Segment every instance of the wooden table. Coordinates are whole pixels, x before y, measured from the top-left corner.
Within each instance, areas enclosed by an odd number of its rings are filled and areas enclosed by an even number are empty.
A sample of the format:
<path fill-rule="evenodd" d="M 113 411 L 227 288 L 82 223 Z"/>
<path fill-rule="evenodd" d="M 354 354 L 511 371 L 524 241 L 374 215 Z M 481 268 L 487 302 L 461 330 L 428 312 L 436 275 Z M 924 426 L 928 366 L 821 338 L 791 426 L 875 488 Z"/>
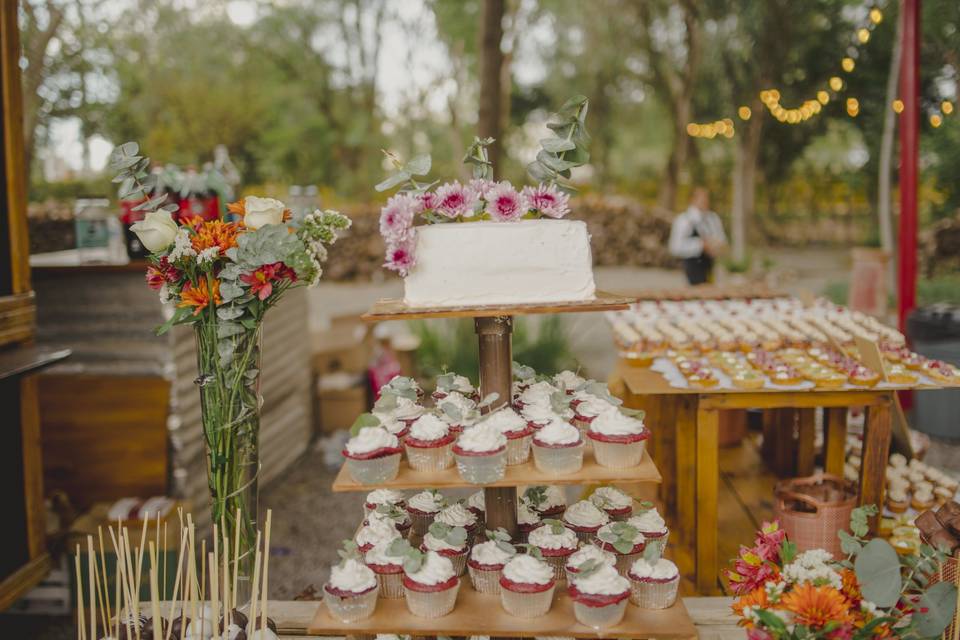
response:
<path fill-rule="evenodd" d="M 766 454 L 776 457 L 796 455 L 797 475 L 810 475 L 814 468 L 814 409 L 825 408 L 825 471 L 843 476 L 846 435 L 846 413 L 849 406 L 867 407 L 859 485 L 860 504 L 883 504 L 886 467 L 891 439 L 892 409 L 895 403 L 894 390 L 919 388 L 907 386 L 892 389 L 808 390 L 804 391 L 720 389 L 707 390 L 673 387 L 659 374 L 647 368 L 632 367 L 622 360 L 612 379 L 621 383 L 611 386 L 622 395 L 626 407 L 646 409 L 654 438 L 653 448 L 657 466 L 662 472 L 661 498 L 677 516 L 679 538 L 693 547 L 696 583 L 699 594 L 719 593 L 718 524 L 717 502 L 719 477 L 718 458 L 718 431 L 720 411 L 751 408 L 774 410 L 765 419 L 765 435 L 796 428 L 798 434 L 796 452 L 783 444 Z"/>

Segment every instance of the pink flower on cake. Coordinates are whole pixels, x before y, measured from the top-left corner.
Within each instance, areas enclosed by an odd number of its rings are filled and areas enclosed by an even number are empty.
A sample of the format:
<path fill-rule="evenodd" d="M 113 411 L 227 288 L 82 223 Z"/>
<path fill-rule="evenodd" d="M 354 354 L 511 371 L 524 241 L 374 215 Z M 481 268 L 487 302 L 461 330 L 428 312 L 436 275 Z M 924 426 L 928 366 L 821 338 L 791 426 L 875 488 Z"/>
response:
<path fill-rule="evenodd" d="M 488 193 L 497 183 L 487 179 L 475 178 L 468 183 L 468 188 L 477 194 L 478 198 L 485 200 Z"/>
<path fill-rule="evenodd" d="M 437 208 L 439 200 L 434 192 L 423 192 L 415 197 L 415 212 L 419 214 L 424 212 L 433 210 Z"/>
<path fill-rule="evenodd" d="M 436 202 L 435 210 L 441 215 L 453 219 L 472 215 L 478 199 L 477 193 L 455 181 L 441 186 L 435 192 Z"/>
<path fill-rule="evenodd" d="M 552 184 L 545 184 L 541 183 L 537 187 L 525 186 L 521 193 L 526 199 L 527 206 L 532 210 L 539 211 L 542 215 L 552 218 L 559 219 L 565 217 L 569 212 L 569 195 L 565 193 Z"/>
<path fill-rule="evenodd" d="M 398 272 L 401 276 L 406 276 L 415 264 L 415 248 L 416 238 L 415 233 L 410 233 L 409 236 L 401 238 L 397 243 L 388 244 L 386 252 L 386 259 L 383 266 L 388 269 Z"/>
<path fill-rule="evenodd" d="M 381 210 L 380 219 L 380 234 L 389 242 L 395 242 L 406 236 L 412 227 L 416 204 L 413 198 L 406 194 L 401 193 L 391 197 Z"/>
<path fill-rule="evenodd" d="M 527 211 L 523 198 L 509 182 L 503 181 L 491 188 L 487 195 L 487 211 L 493 220 L 504 222 L 515 221 L 522 217 Z"/>

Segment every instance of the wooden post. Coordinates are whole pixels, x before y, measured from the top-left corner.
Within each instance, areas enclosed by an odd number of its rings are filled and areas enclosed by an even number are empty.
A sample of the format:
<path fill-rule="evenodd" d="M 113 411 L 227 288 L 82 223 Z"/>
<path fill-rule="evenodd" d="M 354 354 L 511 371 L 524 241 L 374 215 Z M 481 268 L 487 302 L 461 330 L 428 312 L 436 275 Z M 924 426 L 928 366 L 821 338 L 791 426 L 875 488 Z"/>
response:
<path fill-rule="evenodd" d="M 717 593 L 719 572 L 718 559 L 718 523 L 719 445 L 718 441 L 719 419 L 719 410 L 699 408 L 696 415 L 696 498 L 697 506 L 696 529 L 696 584 L 699 595 L 713 595 Z"/>
<path fill-rule="evenodd" d="M 675 403 L 675 427 L 676 511 L 680 539 L 686 543 L 692 542 L 697 524 L 696 520 L 697 492 L 696 482 L 697 450 L 697 395 L 682 395 Z"/>
<path fill-rule="evenodd" d="M 815 409 L 811 408 L 797 409 L 797 438 L 796 475 L 801 477 L 813 475 L 815 462 Z"/>
<path fill-rule="evenodd" d="M 842 478 L 844 469 L 848 409 L 844 407 L 831 407 L 824 410 L 825 425 L 824 434 L 824 471 Z"/>
<path fill-rule="evenodd" d="M 868 407 L 864 432 L 864 438 L 862 447 L 859 494 L 859 505 L 875 504 L 882 513 L 884 502 L 885 476 L 891 438 L 891 400 L 887 398 L 882 402 Z M 880 520 L 879 514 L 871 519 L 871 530 L 877 532 Z"/>
<path fill-rule="evenodd" d="M 498 396 L 487 410 L 492 410 L 510 402 L 512 394 L 512 316 L 475 318 L 475 327 L 479 340 L 479 359 L 480 393 L 483 398 L 495 392 Z M 513 537 L 517 537 L 517 491 L 515 487 L 486 488 L 484 493 L 485 501 L 486 522 L 489 529 L 503 528 Z"/>
<path fill-rule="evenodd" d="M 904 109 L 900 116 L 900 202 L 898 288 L 898 313 L 900 330 L 905 331 L 906 316 L 916 305 L 917 257 L 916 253 L 917 231 L 917 204 L 920 108 L 919 100 L 920 88 L 920 10 L 921 0 L 903 0 L 902 5 L 902 46 L 900 98 L 903 102 Z"/>

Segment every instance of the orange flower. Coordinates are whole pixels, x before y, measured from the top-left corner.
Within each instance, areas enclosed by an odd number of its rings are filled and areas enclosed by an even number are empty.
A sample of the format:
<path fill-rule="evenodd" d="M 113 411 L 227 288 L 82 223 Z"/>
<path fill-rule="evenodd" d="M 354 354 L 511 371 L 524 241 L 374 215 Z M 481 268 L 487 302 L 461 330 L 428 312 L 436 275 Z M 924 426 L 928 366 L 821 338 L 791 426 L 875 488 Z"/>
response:
<path fill-rule="evenodd" d="M 849 600 L 852 605 L 858 606 L 862 598 L 859 582 L 854 571 L 850 569 L 843 569 L 841 572 L 842 584 L 841 591 L 845 597 Z"/>
<path fill-rule="evenodd" d="M 196 316 L 210 304 L 211 297 L 207 279 L 201 279 L 197 285 L 187 282 L 180 293 L 181 301 L 177 306 L 182 308 L 195 307 L 192 315 Z M 214 279 L 212 282 L 212 298 L 214 306 L 219 306 L 222 302 L 219 291 L 220 285 L 219 280 Z"/>
<path fill-rule="evenodd" d="M 235 202 L 226 204 L 227 211 L 241 216 L 245 215 L 245 200 L 240 200 Z"/>
<path fill-rule="evenodd" d="M 821 628 L 831 622 L 842 624 L 850 623 L 853 619 L 850 610 L 850 604 L 841 592 L 831 586 L 815 586 L 810 583 L 804 583 L 794 587 L 791 591 L 783 596 L 781 603 L 784 608 L 794 614 L 796 622 L 814 628 Z"/>
<path fill-rule="evenodd" d="M 237 236 L 239 232 L 239 224 L 219 220 L 212 220 L 201 224 L 192 240 L 193 249 L 198 253 L 212 247 L 218 247 L 222 256 L 228 249 L 237 245 Z"/>
<path fill-rule="evenodd" d="M 753 622 L 743 617 L 745 607 L 768 608 L 769 604 L 765 586 L 761 586 L 743 595 L 735 601 L 731 607 L 733 611 L 740 619 L 738 625 L 749 628 L 753 628 Z"/>

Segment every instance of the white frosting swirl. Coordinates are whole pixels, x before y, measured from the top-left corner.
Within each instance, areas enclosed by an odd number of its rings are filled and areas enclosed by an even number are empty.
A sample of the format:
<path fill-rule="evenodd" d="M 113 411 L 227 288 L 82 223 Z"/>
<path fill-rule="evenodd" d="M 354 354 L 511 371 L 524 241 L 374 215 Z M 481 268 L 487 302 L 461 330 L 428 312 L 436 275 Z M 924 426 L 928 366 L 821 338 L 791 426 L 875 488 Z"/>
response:
<path fill-rule="evenodd" d="M 665 532 L 667 528 L 665 521 L 654 507 L 629 518 L 627 522 L 641 531 L 651 533 Z"/>
<path fill-rule="evenodd" d="M 518 524 L 522 524 L 531 525 L 540 522 L 540 515 L 535 511 L 525 502 L 521 502 L 518 506 L 517 513 L 517 520 Z"/>
<path fill-rule="evenodd" d="M 398 435 L 404 431 L 407 427 L 406 423 L 398 419 L 391 416 L 378 416 L 381 420 L 382 427 L 392 434 Z"/>
<path fill-rule="evenodd" d="M 390 517 L 387 513 L 382 513 L 375 510 L 369 513 L 366 518 L 368 522 L 383 522 L 392 527 L 399 529 L 404 524 L 409 523 L 409 516 L 401 511 L 403 518 L 399 522 Z"/>
<path fill-rule="evenodd" d="M 518 414 L 510 407 L 504 407 L 483 420 L 479 423 L 491 425 L 498 429 L 501 433 L 506 434 L 523 431 L 527 428 L 527 421 Z"/>
<path fill-rule="evenodd" d="M 576 413 L 586 418 L 598 416 L 610 410 L 616 410 L 616 406 L 611 404 L 605 400 L 592 395 L 586 399 L 581 401 L 576 407 Z"/>
<path fill-rule="evenodd" d="M 416 572 L 406 574 L 408 578 L 420 584 L 429 586 L 436 585 L 446 582 L 455 576 L 455 572 L 452 563 L 449 559 L 429 550 L 425 555 L 422 565 Z"/>
<path fill-rule="evenodd" d="M 676 565 L 670 560 L 663 558 L 659 559 L 655 565 L 652 565 L 643 558 L 639 558 L 634 562 L 629 571 L 630 575 L 640 578 L 648 578 L 656 580 L 666 580 L 678 576 L 679 572 Z"/>
<path fill-rule="evenodd" d="M 397 406 L 387 414 L 394 418 L 409 420 L 418 417 L 424 413 L 425 409 L 416 402 L 405 397 L 397 396 Z"/>
<path fill-rule="evenodd" d="M 429 532 L 423 536 L 423 544 L 426 549 L 430 551 L 464 551 L 466 544 L 460 545 L 453 545 L 442 539 L 436 537 L 431 533 Z"/>
<path fill-rule="evenodd" d="M 356 593 L 363 593 L 377 586 L 377 580 L 373 571 L 356 559 L 350 558 L 339 564 L 332 567 L 330 576 L 329 585 L 340 590 Z"/>
<path fill-rule="evenodd" d="M 426 441 L 431 441 L 438 440 L 446 436 L 449 430 L 447 423 L 432 413 L 426 413 L 417 419 L 411 426 L 409 435 L 417 440 Z"/>
<path fill-rule="evenodd" d="M 453 527 L 457 526 L 467 528 L 471 527 L 476 524 L 477 520 L 475 515 L 458 502 L 450 505 L 442 509 L 435 519 L 437 521 Z"/>
<path fill-rule="evenodd" d="M 588 561 L 595 561 L 614 566 L 616 562 L 616 556 L 609 552 L 603 550 L 599 547 L 593 544 L 589 544 L 584 546 L 570 556 L 566 563 L 567 567 L 577 568 L 582 564 Z"/>
<path fill-rule="evenodd" d="M 449 403 L 456 407 L 463 416 L 473 411 L 476 407 L 476 402 L 460 393 L 456 391 L 451 391 L 446 396 L 435 403 L 438 409 L 442 409 L 443 405 Z"/>
<path fill-rule="evenodd" d="M 513 556 L 501 548 L 496 541 L 489 541 L 475 545 L 471 551 L 470 557 L 474 562 L 485 565 L 502 565 L 509 561 Z"/>
<path fill-rule="evenodd" d="M 630 584 L 628 580 L 620 575 L 614 567 L 606 564 L 595 571 L 584 576 L 578 575 L 574 577 L 573 582 L 577 589 L 585 594 L 602 595 L 620 595 L 630 590 Z"/>
<path fill-rule="evenodd" d="M 545 524 L 535 529 L 529 533 L 528 540 L 530 544 L 542 549 L 576 549 L 578 545 L 578 539 L 575 533 L 564 526 L 562 533 L 554 534 L 551 525 Z"/>
<path fill-rule="evenodd" d="M 494 426 L 481 423 L 465 430 L 457 439 L 457 446 L 463 450 L 477 453 L 494 452 L 506 446 L 507 440 L 505 436 Z"/>
<path fill-rule="evenodd" d="M 526 554 L 521 554 L 512 558 L 504 567 L 502 571 L 503 576 L 509 580 L 516 583 L 545 585 L 554 581 L 554 571 L 548 564 L 541 560 Z"/>
<path fill-rule="evenodd" d="M 622 414 L 616 407 L 612 407 L 612 410 L 605 411 L 596 417 L 590 424 L 591 431 L 606 435 L 633 435 L 642 433 L 645 427 L 642 421 Z"/>
<path fill-rule="evenodd" d="M 586 382 L 584 378 L 569 370 L 565 370 L 555 375 L 553 378 L 554 383 L 560 388 L 567 391 L 576 389 Z"/>
<path fill-rule="evenodd" d="M 520 401 L 525 405 L 535 405 L 550 406 L 550 397 L 559 390 L 547 381 L 541 381 L 533 384 L 523 391 L 520 395 Z"/>
<path fill-rule="evenodd" d="M 568 507 L 564 513 L 563 520 L 572 525 L 580 527 L 598 527 L 607 524 L 610 520 L 608 514 L 598 508 L 591 502 L 587 500 L 581 500 Z"/>
<path fill-rule="evenodd" d="M 460 375 L 455 375 L 451 385 L 451 389 L 456 392 L 467 394 L 474 393 L 475 389 L 470 380 L 466 376 Z"/>
<path fill-rule="evenodd" d="M 470 495 L 467 501 L 467 506 L 476 509 L 482 512 L 485 512 L 485 496 L 484 491 L 482 489 Z"/>
<path fill-rule="evenodd" d="M 568 410 L 566 415 L 559 415 L 548 405 L 535 404 L 533 405 L 525 405 L 521 411 L 522 416 L 528 421 L 541 425 L 557 419 L 568 419 L 573 416 L 573 412 Z"/>
<path fill-rule="evenodd" d="M 575 427 L 562 419 L 556 418 L 547 424 L 536 433 L 533 441 L 549 445 L 575 445 L 581 441 L 580 431 Z"/>
<path fill-rule="evenodd" d="M 365 500 L 366 504 L 374 505 L 389 504 L 396 504 L 402 502 L 405 498 L 404 494 L 398 491 L 387 489 L 377 489 L 368 493 Z"/>
<path fill-rule="evenodd" d="M 608 508 L 617 509 L 623 509 L 632 506 L 633 500 L 629 495 L 620 490 L 613 487 L 598 487 L 589 498 L 598 507 L 602 509 Z"/>
<path fill-rule="evenodd" d="M 388 555 L 389 543 L 381 543 L 376 545 L 364 555 L 364 560 L 367 565 L 401 565 L 403 559 Z"/>
<path fill-rule="evenodd" d="M 368 524 L 361 527 L 356 536 L 355 541 L 359 546 L 371 545 L 375 546 L 382 543 L 388 543 L 395 539 L 400 537 L 399 531 L 389 521 L 380 519 L 370 519 Z"/>
<path fill-rule="evenodd" d="M 346 445 L 346 451 L 352 455 L 360 455 L 388 448 L 396 448 L 400 445 L 397 437 L 380 427 L 366 427 L 361 429 L 357 435 L 349 439 Z"/>
<path fill-rule="evenodd" d="M 554 507 L 561 506 L 565 507 L 567 503 L 565 495 L 561 487 L 556 485 L 547 485 L 545 492 L 545 499 L 541 507 L 542 510 L 546 510 Z"/>
<path fill-rule="evenodd" d="M 425 513 L 436 513 L 442 509 L 445 499 L 440 493 L 434 493 L 430 491 L 423 491 L 412 496 L 408 501 L 408 506 Z"/>

